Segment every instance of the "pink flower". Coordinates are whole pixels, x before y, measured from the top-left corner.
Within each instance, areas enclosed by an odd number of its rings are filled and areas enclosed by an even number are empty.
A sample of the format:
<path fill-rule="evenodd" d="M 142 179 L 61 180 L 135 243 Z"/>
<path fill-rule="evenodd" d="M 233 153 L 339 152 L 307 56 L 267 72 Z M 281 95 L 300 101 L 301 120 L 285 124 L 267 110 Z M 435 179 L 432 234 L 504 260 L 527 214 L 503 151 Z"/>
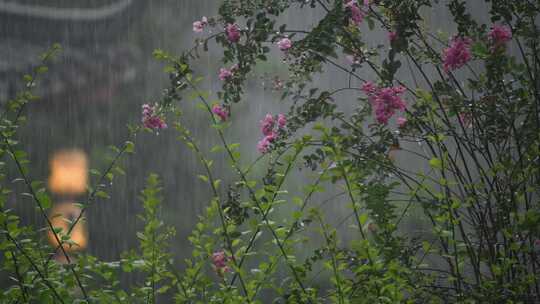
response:
<path fill-rule="evenodd" d="M 394 31 L 390 31 L 389 33 L 388 31 L 388 38 L 391 43 L 395 42 L 398 37 L 397 34 L 398 33 Z"/>
<path fill-rule="evenodd" d="M 193 31 L 197 33 L 199 33 L 203 32 L 204 26 L 201 21 L 197 21 L 193 22 Z"/>
<path fill-rule="evenodd" d="M 276 132 L 272 131 L 269 135 L 265 136 L 265 139 L 269 142 L 271 143 L 275 141 L 277 137 L 278 136 Z"/>
<path fill-rule="evenodd" d="M 228 119 L 229 115 L 229 114 L 228 110 L 220 105 L 217 105 L 217 104 L 212 107 L 212 113 L 213 113 L 219 117 L 221 121 L 225 121 Z"/>
<path fill-rule="evenodd" d="M 266 136 L 270 135 L 273 131 L 273 129 L 275 125 L 274 117 L 270 114 L 267 114 L 264 119 L 260 121 L 261 132 Z"/>
<path fill-rule="evenodd" d="M 350 64 L 353 65 L 359 65 L 361 61 L 360 62 L 360 57 L 356 55 L 346 55 L 345 57 Z"/>
<path fill-rule="evenodd" d="M 492 51 L 499 49 L 505 45 L 506 43 L 512 39 L 512 35 L 511 30 L 508 26 L 494 25 L 488 35 L 491 43 L 492 45 Z"/>
<path fill-rule="evenodd" d="M 396 120 L 397 123 L 399 128 L 404 128 L 406 126 L 407 120 L 405 117 L 398 117 Z"/>
<path fill-rule="evenodd" d="M 269 152 L 271 143 L 274 142 L 277 137 L 277 134 L 272 131 L 272 132 L 259 141 L 257 145 L 257 149 L 260 153 L 265 154 L 268 152 Z"/>
<path fill-rule="evenodd" d="M 277 44 L 280 50 L 285 51 L 289 50 L 292 46 L 292 42 L 289 38 L 285 37 L 278 41 Z"/>
<path fill-rule="evenodd" d="M 277 77 L 275 77 L 273 81 L 273 90 L 279 90 L 283 89 L 284 85 L 283 81 L 281 80 Z"/>
<path fill-rule="evenodd" d="M 455 36 L 451 41 L 449 47 L 443 50 L 443 61 L 444 71 L 448 73 L 453 70 L 460 68 L 466 64 L 472 58 L 470 49 L 472 42 L 471 38 L 465 37 L 464 38 Z"/>
<path fill-rule="evenodd" d="M 224 275 L 222 274 L 230 271 L 230 269 L 227 265 L 227 263 L 230 259 L 223 250 L 219 250 L 219 251 L 214 252 L 211 257 L 214 270 L 220 275 Z"/>
<path fill-rule="evenodd" d="M 235 43 L 239 41 L 241 36 L 240 30 L 237 24 L 232 24 L 228 23 L 225 30 L 227 38 L 231 43 Z"/>
<path fill-rule="evenodd" d="M 406 107 L 406 103 L 400 96 L 405 92 L 405 88 L 401 86 L 395 87 L 379 88 L 371 82 L 367 82 L 362 86 L 362 91 L 366 94 L 373 107 L 375 117 L 378 122 L 382 124 L 387 124 L 389 119 L 394 115 L 396 111 L 404 111 Z"/>
<path fill-rule="evenodd" d="M 472 126 L 472 117 L 470 113 L 464 112 L 462 112 L 458 114 L 458 118 L 461 125 L 465 128 L 471 128 Z"/>
<path fill-rule="evenodd" d="M 257 149 L 260 153 L 265 154 L 269 151 L 270 144 L 271 144 L 267 137 L 265 137 L 259 141 L 257 145 Z"/>
<path fill-rule="evenodd" d="M 276 119 L 272 114 L 266 114 L 265 118 L 260 121 L 261 132 L 263 133 L 264 137 L 258 142 L 257 146 L 257 150 L 261 153 L 266 154 L 270 149 L 270 145 L 278 138 L 279 132 L 285 128 L 287 124 L 287 117 L 283 114 L 278 114 Z"/>
<path fill-rule="evenodd" d="M 165 122 L 163 118 L 155 113 L 157 105 L 152 106 L 148 104 L 144 104 L 142 107 L 142 122 L 144 127 L 147 128 L 154 130 L 164 129 L 167 128 L 167 124 Z"/>
<path fill-rule="evenodd" d="M 368 81 L 364 83 L 361 89 L 365 94 L 369 96 L 370 95 L 375 94 L 375 93 L 378 89 L 378 88 L 373 82 L 369 81 Z"/>
<path fill-rule="evenodd" d="M 219 76 L 218 76 L 221 81 L 225 81 L 232 77 L 233 75 L 233 69 L 230 70 L 225 68 L 220 68 Z"/>
<path fill-rule="evenodd" d="M 201 20 L 193 22 L 193 31 L 197 33 L 199 33 L 203 32 L 205 26 L 208 25 L 208 21 L 206 17 L 204 15 Z"/>
<path fill-rule="evenodd" d="M 356 2 L 356 0 L 352 0 L 347 3 L 346 3 L 345 7 L 349 10 L 351 15 L 350 18 L 350 22 L 358 26 L 362 23 L 364 18 L 365 14 L 361 9 Z M 370 2 L 365 0 L 363 4 L 367 6 Z"/>
<path fill-rule="evenodd" d="M 287 123 L 287 119 L 285 115 L 283 114 L 278 114 L 277 124 L 279 129 L 283 129 L 285 128 Z"/>

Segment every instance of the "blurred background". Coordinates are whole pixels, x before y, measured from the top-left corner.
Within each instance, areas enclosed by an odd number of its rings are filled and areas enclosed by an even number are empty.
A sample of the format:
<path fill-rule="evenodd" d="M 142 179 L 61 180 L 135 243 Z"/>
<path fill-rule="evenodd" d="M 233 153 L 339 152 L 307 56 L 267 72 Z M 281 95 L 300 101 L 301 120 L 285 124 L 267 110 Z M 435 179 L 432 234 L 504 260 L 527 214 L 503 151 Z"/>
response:
<path fill-rule="evenodd" d="M 0 95 L 2 102 L 12 97 L 22 85 L 20 78 L 39 62 L 39 55 L 54 43 L 59 43 L 64 49 L 39 81 L 37 91 L 41 99 L 27 109 L 28 122 L 21 131 L 21 139 L 30 157 L 32 178 L 46 181 L 50 177 L 60 184 L 78 178 L 71 173 L 62 179 L 60 170 L 77 170 L 85 172 L 91 167 L 104 172 L 108 162 L 105 158 L 109 145 L 121 145 L 128 139 L 127 124 L 139 124 L 141 117 L 141 104 L 153 102 L 167 85 L 167 76 L 162 70 L 162 65 L 152 58 L 152 51 L 157 47 L 173 52 L 191 47 L 193 39 L 191 25 L 197 16 L 215 14 L 215 1 L 199 1 L 97 0 L 91 1 L 67 0 L 18 0 L 14 1 L 2 0 L 0 4 Z M 127 174 L 116 178 L 111 188 L 111 198 L 107 200 L 98 199 L 87 211 L 87 251 L 105 260 L 117 260 L 121 252 L 137 244 L 134 232 L 142 227 L 135 215 L 143 210 L 138 195 L 144 184 L 146 176 L 151 172 L 159 173 L 164 183 L 166 221 L 178 229 L 178 242 L 171 245 L 179 252 L 190 252 L 181 249 L 186 247 L 186 237 L 207 200 L 207 191 L 201 191 L 204 186 L 193 177 L 198 170 L 197 162 L 181 143 L 177 142 L 174 130 L 166 130 L 158 135 L 142 133 L 137 139 L 136 153 L 122 163 Z M 26 222 L 41 228 L 44 224 L 32 201 L 14 195 L 10 202 Z M 83 198 L 78 191 L 70 188 L 56 190 L 56 200 Z M 53 160 L 65 164 L 63 168 L 53 167 Z M 201 119 L 199 126 L 207 124 Z"/>
<path fill-rule="evenodd" d="M 59 43 L 63 49 L 46 74 L 41 76 L 36 91 L 42 99 L 26 108 L 28 121 L 21 130 L 20 139 L 29 155 L 31 176 L 34 180 L 49 181 L 49 187 L 59 208 L 52 210 L 75 218 L 78 213 L 72 208 L 66 208 L 65 204 L 85 198 L 76 184 L 86 182 L 86 172 L 93 167 L 103 172 L 109 164 L 104 156 L 109 152 L 108 145 L 121 146 L 128 137 L 127 124 L 140 124 L 142 103 L 154 103 L 168 83 L 168 76 L 163 71 L 163 65 L 152 58 L 152 50 L 160 48 L 175 54 L 193 46 L 192 23 L 204 16 L 215 16 L 219 2 L 212 0 L 96 0 L 92 1 L 74 0 L 0 0 L 0 100 L 4 102 L 13 97 L 22 86 L 21 78 L 40 62 L 39 55 L 55 43 Z M 110 261 L 119 260 L 120 253 L 137 245 L 135 231 L 142 229 L 142 224 L 135 215 L 143 211 L 139 196 L 149 172 L 160 174 L 164 189 L 163 219 L 177 229 L 177 236 L 171 246 L 179 261 L 190 254 L 187 237 L 209 200 L 209 187 L 195 176 L 203 172 L 192 152 L 176 139 L 177 133 L 171 127 L 157 135 L 144 132 L 137 136 L 135 154 L 127 157 L 122 163 L 127 175 L 117 175 L 110 190 L 111 199 L 97 199 L 86 214 L 85 251 L 102 259 Z M 272 85 L 270 77 L 286 71 L 277 55 L 275 63 L 263 63 L 249 83 L 248 101 L 235 108 L 236 115 L 242 115 L 227 132 L 231 143 L 242 141 L 246 163 L 258 156 L 255 146 L 259 139 L 258 122 L 266 113 L 288 108 L 278 102 L 280 93 L 270 89 Z M 210 125 L 207 114 L 195 109 L 192 102 L 183 101 L 181 107 L 185 113 L 183 121 L 191 129 L 203 147 L 210 148 L 218 142 Z M 222 87 L 217 75 L 220 66 L 218 49 L 205 54 L 195 64 L 196 71 L 207 78 L 203 86 L 214 93 Z M 41 228 L 46 224 L 32 201 L 14 193 L 9 202 L 26 224 Z M 215 168 L 218 176 L 227 180 L 229 164 L 217 156 Z M 11 173 L 12 180 L 17 177 L 14 167 Z"/>

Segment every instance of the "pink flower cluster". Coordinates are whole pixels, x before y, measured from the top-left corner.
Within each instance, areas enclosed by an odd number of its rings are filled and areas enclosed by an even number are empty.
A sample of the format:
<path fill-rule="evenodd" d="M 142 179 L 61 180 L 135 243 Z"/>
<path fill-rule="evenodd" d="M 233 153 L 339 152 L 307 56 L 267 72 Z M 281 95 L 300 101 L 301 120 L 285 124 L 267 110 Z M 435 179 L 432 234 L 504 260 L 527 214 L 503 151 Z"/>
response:
<path fill-rule="evenodd" d="M 227 263 L 230 259 L 223 250 L 219 250 L 219 251 L 214 252 L 211 257 L 214 270 L 219 274 L 222 275 L 222 274 L 230 271 L 230 269 L 227 265 Z"/>
<path fill-rule="evenodd" d="M 199 33 L 203 32 L 204 28 L 204 27 L 208 25 L 208 21 L 207 17 L 203 16 L 200 21 L 197 21 L 193 22 L 193 30 L 195 33 Z"/>
<path fill-rule="evenodd" d="M 271 143 L 275 141 L 278 136 L 278 131 L 285 129 L 287 124 L 287 120 L 284 114 L 278 114 L 276 118 L 270 114 L 267 114 L 263 120 L 261 120 L 260 125 L 261 131 L 264 136 L 258 143 L 257 146 L 258 151 L 263 154 L 268 152 L 270 148 Z"/>
<path fill-rule="evenodd" d="M 345 4 L 346 10 L 347 8 L 350 12 L 351 16 L 349 22 L 358 26 L 362 23 L 366 13 L 359 6 L 356 0 L 350 0 Z M 365 9 L 369 6 L 369 0 L 364 0 L 363 3 Z"/>
<path fill-rule="evenodd" d="M 511 30 L 508 26 L 494 25 L 488 35 L 492 46 L 491 51 L 495 51 L 504 47 L 506 43 L 510 41 L 512 39 L 512 35 Z"/>
<path fill-rule="evenodd" d="M 226 25 L 225 30 L 226 36 L 228 40 L 232 43 L 236 43 L 240 40 L 241 34 L 239 27 L 236 23 L 232 24 L 230 23 Z"/>
<path fill-rule="evenodd" d="M 288 51 L 292 46 L 292 41 L 288 38 L 286 37 L 281 39 L 277 42 L 278 48 L 282 51 Z"/>
<path fill-rule="evenodd" d="M 234 73 L 238 68 L 238 67 L 235 63 L 230 69 L 224 68 L 220 68 L 219 74 L 218 76 L 221 81 L 226 81 L 230 79 L 234 74 Z"/>
<path fill-rule="evenodd" d="M 445 72 L 447 73 L 453 70 L 460 68 L 472 59 L 471 50 L 472 39 L 465 37 L 461 37 L 455 36 L 451 41 L 449 47 L 443 50 L 443 67 Z"/>
<path fill-rule="evenodd" d="M 380 88 L 371 82 L 366 82 L 362 87 L 362 91 L 367 95 L 369 100 L 373 107 L 375 116 L 377 121 L 382 124 L 386 124 L 396 111 L 404 111 L 406 108 L 406 104 L 401 96 L 405 91 L 404 86 Z M 405 124 L 407 122 L 401 119 L 397 122 L 400 126 Z"/>
<path fill-rule="evenodd" d="M 228 119 L 229 115 L 229 111 L 224 107 L 220 105 L 217 104 L 212 107 L 212 113 L 219 117 L 219 118 L 221 121 L 225 121 Z"/>
<path fill-rule="evenodd" d="M 144 104 L 142 107 L 142 122 L 144 127 L 154 130 L 158 130 L 167 128 L 167 125 L 162 117 L 156 113 L 156 111 L 157 105 L 152 106 L 148 104 Z"/>
<path fill-rule="evenodd" d="M 225 81 L 231 77 L 232 77 L 233 74 L 231 70 L 224 68 L 220 68 L 220 71 L 218 76 L 221 81 Z"/>

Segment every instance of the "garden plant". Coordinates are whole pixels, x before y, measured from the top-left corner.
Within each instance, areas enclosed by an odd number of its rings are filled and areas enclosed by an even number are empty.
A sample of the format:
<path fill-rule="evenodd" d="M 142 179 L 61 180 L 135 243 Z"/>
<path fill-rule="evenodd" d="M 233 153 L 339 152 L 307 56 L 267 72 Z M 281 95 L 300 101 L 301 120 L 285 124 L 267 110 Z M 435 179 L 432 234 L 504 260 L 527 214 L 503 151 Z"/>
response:
<path fill-rule="evenodd" d="M 1 184 L 0 209 L 0 246 L 3 275 L 9 276 L 12 284 L 0 294 L 1 303 L 451 303 L 538 303 L 540 296 L 540 84 L 539 2 L 535 0 L 484 0 L 489 23 L 478 21 L 463 0 L 222 0 L 217 15 L 193 20 L 194 46 L 179 55 L 156 49 L 154 56 L 163 63 L 170 82 L 161 95 L 142 106 L 142 118 L 135 116 L 125 143 L 111 149 L 109 166 L 93 170 L 80 217 L 70 221 L 68 232 L 53 226 L 48 214 L 52 201 L 45 184 L 32 179 L 24 142 L 18 141 L 17 132 L 25 120 L 25 109 L 38 99 L 33 90 L 60 48 L 56 45 L 42 56 L 43 63 L 24 78 L 26 85 L 15 99 L 3 103 L 0 125 Z M 103 261 L 82 252 L 73 257 L 65 249 L 76 245 L 69 236 L 75 224 L 84 220 L 86 210 L 107 197 L 113 179 L 124 173 L 120 160 L 136 152 L 140 132 L 172 132 L 199 159 L 202 170 L 195 178 L 207 184 L 212 197 L 189 238 L 192 245 L 190 258 L 177 262 L 167 246 L 176 240 L 175 230 L 160 218 L 161 182 L 157 174 L 150 174 L 140 197 L 145 211 L 139 216 L 145 228 L 137 233 L 140 246 L 123 254 L 117 262 Z M 282 94 L 277 102 L 289 107 L 285 113 L 267 113 L 253 129 L 261 139 L 246 148 L 232 141 L 227 131 L 232 124 L 242 124 L 242 117 L 235 116 L 235 108 L 250 101 L 245 94 L 256 67 L 268 61 L 285 66 L 287 75 L 273 78 L 273 87 Z M 218 139 L 213 148 L 205 150 L 185 121 L 187 102 L 196 104 Z M 222 68 L 213 72 L 223 86 L 215 95 L 203 89 L 206 75 L 197 72 L 197 58 L 211 48 L 220 51 Z M 5 206 L 9 195 L 32 200 L 43 219 L 42 225 L 22 226 L 19 216 Z M 434 8 L 451 14 L 455 27 L 450 33 L 434 31 L 426 18 Z M 283 22 L 286 13 L 301 14 L 308 11 L 317 11 L 321 15 L 311 27 L 293 29 Z M 330 203 L 349 209 L 349 215 L 343 223 L 329 217 L 320 207 L 325 193 L 331 194 Z M 345 74 L 348 81 L 333 88 L 321 88 L 316 79 L 329 72 Z M 310 173 L 301 179 L 303 192 L 289 190 L 292 177 L 300 171 Z M 59 246 L 52 248 L 44 240 L 43 231 L 54 230 Z M 215 157 L 225 158 L 230 173 L 218 172 L 213 165 Z M 253 162 L 242 154 L 247 149 L 257 150 L 258 156 Z M 126 287 L 120 278 L 133 274 L 138 281 Z M 381 43 L 370 43 L 369 32 L 384 36 Z M 7 176 L 7 167 L 16 167 L 17 177 Z M 63 254 L 67 262 L 60 265 L 52 257 Z"/>

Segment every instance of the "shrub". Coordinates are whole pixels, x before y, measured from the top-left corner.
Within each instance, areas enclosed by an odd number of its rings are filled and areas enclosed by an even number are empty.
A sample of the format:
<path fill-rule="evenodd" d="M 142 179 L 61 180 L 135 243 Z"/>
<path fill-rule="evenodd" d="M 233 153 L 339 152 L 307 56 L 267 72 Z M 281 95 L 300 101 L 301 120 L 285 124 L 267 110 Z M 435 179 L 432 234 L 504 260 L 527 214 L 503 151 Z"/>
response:
<path fill-rule="evenodd" d="M 180 303 L 447 303 L 535 303 L 539 293 L 539 174 L 540 146 L 538 30 L 535 23 L 540 6 L 531 1 L 486 1 L 492 24 L 481 24 L 471 16 L 464 1 L 450 0 L 444 6 L 437 1 L 348 1 L 224 0 L 217 16 L 196 21 L 192 27 L 198 36 L 195 47 L 177 56 L 157 49 L 154 56 L 166 64 L 171 83 L 157 104 L 145 107 L 144 121 L 159 121 L 131 128 L 131 134 L 171 126 L 197 157 L 205 171 L 198 177 L 209 186 L 213 198 L 191 234 L 192 254 L 182 271 L 176 270 L 166 245 L 174 240 L 174 232 L 158 219 L 159 195 L 157 176 L 151 175 L 143 195 L 145 231 L 139 233 L 140 250 L 126 253 L 119 263 L 105 263 L 85 254 L 64 267 L 50 262 L 49 249 L 38 241 L 34 229 L 18 225 L 18 218 L 1 206 L 3 269 L 11 274 L 14 284 L 1 295 L 7 300 L 54 302 L 156 302 L 160 295 Z M 289 77 L 275 82 L 290 110 L 261 117 L 261 142 L 251 144 L 262 153 L 254 163 L 247 163 L 237 143 L 231 143 L 223 131 L 238 121 L 233 110 L 243 100 L 246 84 L 256 67 L 273 56 L 284 59 Z M 22 180 L 44 216 L 49 203 L 45 189 L 27 177 L 23 152 L 17 150 L 16 131 L 22 107 L 35 97 L 27 90 L 5 108 L 10 119 L 2 120 L 2 153 L 18 166 Z M 223 68 L 216 72 L 222 82 L 218 104 L 211 103 L 209 94 L 199 88 L 202 78 L 192 70 L 200 51 L 206 51 L 213 40 L 223 47 Z M 183 120 L 183 100 L 194 100 L 205 113 L 220 142 L 209 151 L 204 151 Z M 350 205 L 351 228 L 344 229 L 327 216 L 316 201 L 325 188 L 337 193 L 335 203 Z M 425 19 L 420 12 L 436 7 L 447 8 L 458 29 L 445 38 L 425 27 Z M 300 30 L 277 24 L 284 13 L 314 9 L 324 12 L 316 25 Z M 120 148 L 115 148 L 116 157 L 89 193 L 85 209 L 95 196 L 106 196 L 101 179 L 112 179 L 117 158 L 134 148 L 129 140 Z M 209 154 L 224 153 L 236 178 L 225 185 L 217 176 Z M 321 89 L 314 77 L 334 71 L 346 74 L 350 80 L 340 87 Z M 301 179 L 305 192 L 299 195 L 287 190 L 292 175 L 297 169 L 312 170 L 311 178 Z M 144 273 L 141 283 L 126 290 L 119 287 L 118 274 L 133 271 Z M 366 30 L 385 34 L 388 42 L 373 46 L 364 38 Z M 410 81 L 401 76 L 406 61 L 413 76 Z M 404 222 L 421 226 L 420 232 L 405 228 Z M 344 233 L 355 232 L 352 242 L 344 242 Z"/>

